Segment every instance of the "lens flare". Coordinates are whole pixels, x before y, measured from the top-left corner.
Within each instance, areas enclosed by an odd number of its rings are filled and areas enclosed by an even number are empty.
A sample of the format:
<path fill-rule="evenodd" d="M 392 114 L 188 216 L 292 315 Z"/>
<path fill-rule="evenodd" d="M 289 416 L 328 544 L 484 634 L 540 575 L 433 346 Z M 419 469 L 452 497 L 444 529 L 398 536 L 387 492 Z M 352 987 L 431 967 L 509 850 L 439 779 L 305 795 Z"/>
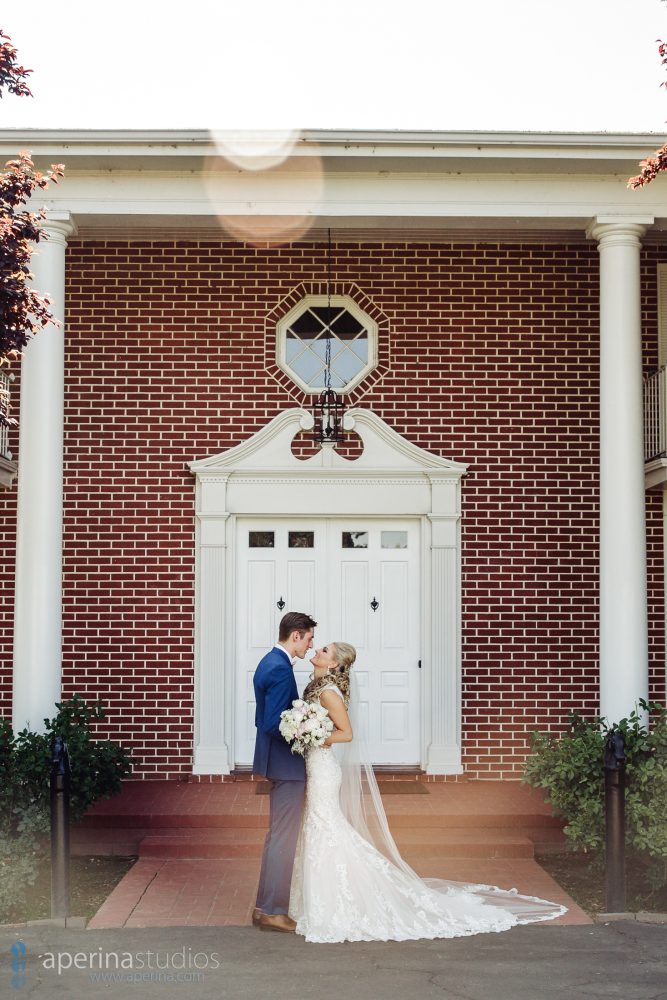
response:
<path fill-rule="evenodd" d="M 300 130 L 258 130 L 239 132 L 211 129 L 210 134 L 218 154 L 234 166 L 244 170 L 259 171 L 278 166 L 291 156 L 300 135 Z"/>
<path fill-rule="evenodd" d="M 206 195 L 221 226 L 234 238 L 250 244 L 278 246 L 298 240 L 310 230 L 320 215 L 324 190 L 324 172 L 321 158 L 317 153 L 302 155 L 285 155 L 285 144 L 279 157 L 276 146 L 269 155 L 265 144 L 255 139 L 258 134 L 249 133 L 244 140 L 247 153 L 233 157 L 220 153 L 216 142 L 216 155 L 206 158 L 202 179 Z M 241 147 L 236 135 L 237 151 Z"/>

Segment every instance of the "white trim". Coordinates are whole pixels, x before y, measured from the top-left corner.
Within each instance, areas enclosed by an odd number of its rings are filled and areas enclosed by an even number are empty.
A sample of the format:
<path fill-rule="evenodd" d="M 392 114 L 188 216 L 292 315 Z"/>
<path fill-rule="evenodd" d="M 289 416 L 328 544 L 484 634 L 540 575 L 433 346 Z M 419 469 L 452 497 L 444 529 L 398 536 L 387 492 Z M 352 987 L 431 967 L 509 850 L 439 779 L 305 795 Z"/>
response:
<path fill-rule="evenodd" d="M 201 173 L 191 169 L 167 170 L 152 162 L 137 170 L 103 169 L 72 171 L 65 186 L 49 189 L 48 208 L 70 211 L 86 235 L 99 228 L 164 226 L 201 229 L 208 224 L 213 238 L 223 239 L 241 231 L 260 241 L 279 224 L 288 226 L 290 236 L 300 235 L 312 228 L 389 228 L 394 230 L 402 219 L 419 228 L 431 225 L 467 229 L 582 229 L 603 212 L 632 220 L 638 212 L 632 192 L 619 186 L 617 177 L 572 169 L 565 174 L 536 170 L 522 174 L 520 183 L 508 162 L 499 169 L 479 170 L 479 163 L 419 163 L 410 170 L 398 169 L 405 164 L 391 160 L 379 181 L 376 171 L 353 160 L 327 174 L 324 193 L 319 193 L 316 167 L 299 172 L 292 165 L 274 176 L 272 171 Z M 667 217 L 665 190 L 658 179 L 642 199 L 642 208 L 664 231 Z M 110 172 L 113 178 L 112 194 L 109 189 Z M 255 220 L 247 231 L 247 220 Z"/>
<path fill-rule="evenodd" d="M 476 159 L 491 150 L 512 159 L 535 155 L 564 157 L 567 152 L 573 157 L 640 159 L 667 140 L 667 134 L 648 132 L 583 132 L 390 130 L 301 130 L 291 155 L 331 155 L 334 150 L 351 159 L 380 149 L 390 151 L 395 155 L 418 152 L 421 156 L 431 158 L 462 149 Z M 153 158 L 194 155 L 220 157 L 220 145 L 240 139 L 248 149 L 256 141 L 259 155 L 266 154 L 267 139 L 273 135 L 282 140 L 284 133 L 274 133 L 270 130 L 221 130 L 212 135 L 211 130 L 149 129 L 50 129 L 11 128 L 0 130 L 0 148 L 12 153 L 22 144 L 30 146 L 33 152 L 42 154 L 66 147 L 68 161 L 82 153 L 107 158 L 111 155 L 141 155 Z"/>
<path fill-rule="evenodd" d="M 10 460 L 1 454 L 0 455 L 0 486 L 8 488 L 12 486 L 14 480 L 18 473 L 18 468 L 17 463 Z"/>
<path fill-rule="evenodd" d="M 233 662 L 235 604 L 231 568 L 234 564 L 229 548 L 233 543 L 237 516 L 254 516 L 398 516 L 419 518 L 423 526 L 424 638 L 422 721 L 422 765 L 429 774 L 461 773 L 460 706 L 461 583 L 460 506 L 461 480 L 468 466 L 438 457 L 407 441 L 370 410 L 351 409 L 345 423 L 362 437 L 364 452 L 354 461 L 344 458 L 328 446 L 307 460 L 298 460 L 291 451 L 292 438 L 302 429 L 312 427 L 312 414 L 296 408 L 283 411 L 249 439 L 223 453 L 188 464 L 196 478 L 195 747 L 194 774 L 228 774 L 233 764 L 229 749 L 234 746 L 234 685 L 236 671 L 226 666 Z M 226 549 L 226 584 L 222 610 L 206 600 L 203 593 L 205 565 L 209 548 Z"/>
<path fill-rule="evenodd" d="M 645 464 L 644 471 L 645 490 L 653 490 L 659 488 L 666 490 L 667 484 L 667 459 L 663 458 L 657 458 Z M 666 601 L 667 599 L 667 590 L 666 592 Z"/>

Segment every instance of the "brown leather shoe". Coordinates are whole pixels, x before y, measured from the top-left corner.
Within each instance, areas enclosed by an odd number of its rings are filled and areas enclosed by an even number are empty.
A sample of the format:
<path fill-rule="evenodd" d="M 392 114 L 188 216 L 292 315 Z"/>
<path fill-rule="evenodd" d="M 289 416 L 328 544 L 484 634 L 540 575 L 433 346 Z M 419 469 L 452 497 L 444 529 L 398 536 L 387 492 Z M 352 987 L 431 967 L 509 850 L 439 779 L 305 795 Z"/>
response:
<path fill-rule="evenodd" d="M 261 914 L 258 921 L 258 925 L 262 931 L 276 931 L 290 933 L 295 933 L 296 922 L 284 914 Z"/>
<path fill-rule="evenodd" d="M 255 907 L 252 914 L 252 923 L 254 926 L 258 926 L 260 921 L 261 916 L 263 915 L 263 911 Z"/>

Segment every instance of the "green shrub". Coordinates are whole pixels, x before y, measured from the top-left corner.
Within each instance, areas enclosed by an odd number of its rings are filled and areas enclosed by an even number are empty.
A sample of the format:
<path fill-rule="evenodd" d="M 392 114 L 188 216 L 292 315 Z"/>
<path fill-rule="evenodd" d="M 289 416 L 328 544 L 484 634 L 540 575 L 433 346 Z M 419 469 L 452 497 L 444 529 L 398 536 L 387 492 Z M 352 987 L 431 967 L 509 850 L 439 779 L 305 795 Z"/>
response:
<path fill-rule="evenodd" d="M 40 861 L 44 855 L 43 847 L 34 838 L 27 834 L 10 835 L 0 832 L 0 919 L 6 921 L 11 915 L 14 907 L 21 904 L 29 887 L 34 884 L 37 874 Z"/>
<path fill-rule="evenodd" d="M 57 703 L 58 714 L 52 719 L 44 719 L 45 733 L 35 733 L 25 728 L 15 736 L 9 721 L 0 718 L 0 920 L 23 900 L 26 888 L 34 882 L 39 862 L 49 852 L 51 748 L 53 737 L 59 735 L 66 742 L 70 761 L 70 818 L 73 823 L 79 820 L 97 799 L 120 793 L 123 779 L 132 771 L 131 756 L 122 746 L 107 740 L 94 740 L 90 730 L 91 723 L 106 717 L 101 702 L 88 705 L 80 695 L 75 694 L 72 699 Z"/>
<path fill-rule="evenodd" d="M 544 790 L 554 812 L 566 820 L 564 831 L 573 847 L 603 858 L 605 841 L 604 774 L 604 747 L 607 733 L 616 728 L 624 733 L 627 763 L 625 806 L 627 846 L 652 861 L 653 881 L 658 884 L 667 880 L 667 713 L 660 705 L 639 701 L 640 708 L 651 713 L 652 723 L 648 730 L 636 712 L 612 726 L 602 717 L 588 722 L 576 713 L 570 715 L 568 732 L 557 735 L 536 732 L 531 735 L 532 755 L 526 762 L 522 781 Z"/>

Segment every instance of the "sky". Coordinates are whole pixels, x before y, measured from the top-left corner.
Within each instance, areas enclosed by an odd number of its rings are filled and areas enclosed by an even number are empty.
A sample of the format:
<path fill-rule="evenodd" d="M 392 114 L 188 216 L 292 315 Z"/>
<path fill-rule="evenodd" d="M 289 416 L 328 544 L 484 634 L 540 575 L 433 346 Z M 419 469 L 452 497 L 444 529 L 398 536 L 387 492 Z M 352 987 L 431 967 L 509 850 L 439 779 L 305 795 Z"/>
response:
<path fill-rule="evenodd" d="M 8 5 L 0 26 L 19 49 L 19 62 L 35 70 L 29 82 L 34 98 L 4 97 L 0 103 L 0 127 L 24 128 L 287 129 L 369 129 L 497 131 L 667 132 L 667 67 L 662 67 L 656 40 L 667 36 L 667 3 L 659 0 L 287 0 L 115 0 L 109 4 L 90 0 L 33 0 Z"/>

